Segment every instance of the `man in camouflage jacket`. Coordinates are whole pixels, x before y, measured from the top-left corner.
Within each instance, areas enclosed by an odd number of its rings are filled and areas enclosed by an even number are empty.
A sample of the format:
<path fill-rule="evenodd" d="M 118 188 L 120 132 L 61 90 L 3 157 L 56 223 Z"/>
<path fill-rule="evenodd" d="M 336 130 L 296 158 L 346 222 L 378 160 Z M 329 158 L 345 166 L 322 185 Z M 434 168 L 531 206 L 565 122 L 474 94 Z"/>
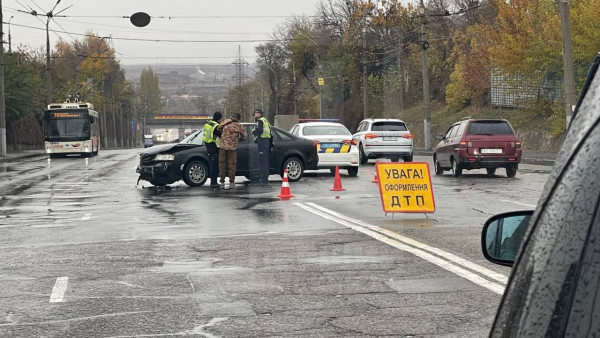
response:
<path fill-rule="evenodd" d="M 245 141 L 247 137 L 247 133 L 244 127 L 239 123 L 240 115 L 239 113 L 233 113 L 231 118 L 224 121 L 217 127 L 217 130 L 221 132 L 220 146 L 219 151 L 219 166 L 220 188 L 223 189 L 235 188 L 235 181 L 237 161 L 237 149 L 238 141 Z M 229 186 L 226 187 L 225 182 L 225 176 L 229 177 Z"/>

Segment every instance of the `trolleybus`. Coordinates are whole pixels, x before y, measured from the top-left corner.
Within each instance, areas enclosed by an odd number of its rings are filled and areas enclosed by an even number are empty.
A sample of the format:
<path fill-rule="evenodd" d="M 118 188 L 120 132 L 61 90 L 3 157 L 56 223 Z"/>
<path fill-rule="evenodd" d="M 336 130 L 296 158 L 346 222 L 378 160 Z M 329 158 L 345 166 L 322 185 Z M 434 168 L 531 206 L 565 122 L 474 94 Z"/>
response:
<path fill-rule="evenodd" d="M 49 104 L 44 115 L 45 144 L 46 152 L 52 157 L 64 156 L 70 154 L 79 154 L 82 156 L 89 156 L 98 154 L 100 143 L 99 113 L 96 111 L 91 103 L 78 102 L 67 102 L 63 103 L 55 103 Z"/>

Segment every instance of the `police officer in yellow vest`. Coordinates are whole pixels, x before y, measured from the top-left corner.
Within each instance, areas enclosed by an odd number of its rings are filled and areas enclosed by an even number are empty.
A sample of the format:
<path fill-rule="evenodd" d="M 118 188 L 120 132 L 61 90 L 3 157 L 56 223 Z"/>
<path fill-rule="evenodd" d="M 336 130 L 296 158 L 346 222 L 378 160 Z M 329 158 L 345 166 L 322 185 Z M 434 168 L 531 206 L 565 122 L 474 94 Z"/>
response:
<path fill-rule="evenodd" d="M 259 163 L 261 175 L 260 176 L 260 180 L 263 185 L 268 185 L 268 178 L 270 171 L 270 160 L 272 141 L 271 126 L 268 121 L 263 115 L 262 110 L 256 109 L 254 113 L 256 124 L 256 126 L 252 133 L 254 137 L 254 141 L 258 146 Z"/>
<path fill-rule="evenodd" d="M 219 185 L 217 181 L 218 174 L 219 168 L 218 156 L 219 152 L 219 148 L 220 133 L 216 128 L 220 123 L 222 119 L 222 114 L 219 112 L 214 112 L 212 120 L 207 121 L 205 125 L 203 131 L 203 140 L 206 147 L 209 158 L 209 173 L 211 181 L 210 187 L 213 189 L 219 189 Z"/>

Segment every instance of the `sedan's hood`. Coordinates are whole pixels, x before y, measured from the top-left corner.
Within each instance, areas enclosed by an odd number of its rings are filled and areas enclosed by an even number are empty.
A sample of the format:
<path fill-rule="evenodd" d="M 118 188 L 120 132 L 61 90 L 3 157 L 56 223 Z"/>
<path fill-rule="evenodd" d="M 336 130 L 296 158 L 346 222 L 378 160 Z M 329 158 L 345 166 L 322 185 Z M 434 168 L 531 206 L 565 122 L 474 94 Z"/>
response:
<path fill-rule="evenodd" d="M 168 151 L 178 146 L 179 144 L 174 143 L 172 144 L 156 145 L 146 149 L 146 150 L 141 153 L 143 154 L 154 155 L 167 152 Z"/>

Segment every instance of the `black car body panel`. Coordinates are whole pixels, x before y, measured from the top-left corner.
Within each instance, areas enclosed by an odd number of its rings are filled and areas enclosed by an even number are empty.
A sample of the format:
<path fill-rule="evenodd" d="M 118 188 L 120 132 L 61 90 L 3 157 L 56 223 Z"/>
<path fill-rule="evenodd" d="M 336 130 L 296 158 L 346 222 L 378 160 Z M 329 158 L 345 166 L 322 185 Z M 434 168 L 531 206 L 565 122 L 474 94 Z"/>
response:
<path fill-rule="evenodd" d="M 178 144 L 168 144 L 151 147 L 140 153 L 140 161 L 137 171 L 140 175 L 140 179 L 148 181 L 155 185 L 165 185 L 173 183 L 182 179 L 187 165 L 195 160 L 201 161 L 206 167 L 206 177 L 210 176 L 208 172 L 208 156 L 206 148 L 201 141 L 201 129 Z M 304 170 L 317 170 L 318 156 L 312 141 L 297 137 L 273 126 L 273 148 L 271 156 L 271 174 L 282 175 L 284 162 L 293 156 L 303 162 Z M 237 169 L 237 176 L 245 176 L 249 178 L 259 177 L 258 150 L 251 137 L 251 131 L 255 124 L 242 123 L 248 133 L 249 137 L 244 141 L 238 144 L 237 153 L 238 160 Z M 156 155 L 174 155 L 173 160 L 156 160 Z"/>
<path fill-rule="evenodd" d="M 600 310 L 598 298 L 600 291 L 600 180 L 600 93 L 600 74 L 597 69 L 600 59 L 598 54 L 591 70 L 585 87 L 579 100 L 565 139 L 536 210 L 525 234 L 490 335 L 494 337 L 548 336 L 553 337 L 580 337 L 597 336 L 600 331 Z"/>

